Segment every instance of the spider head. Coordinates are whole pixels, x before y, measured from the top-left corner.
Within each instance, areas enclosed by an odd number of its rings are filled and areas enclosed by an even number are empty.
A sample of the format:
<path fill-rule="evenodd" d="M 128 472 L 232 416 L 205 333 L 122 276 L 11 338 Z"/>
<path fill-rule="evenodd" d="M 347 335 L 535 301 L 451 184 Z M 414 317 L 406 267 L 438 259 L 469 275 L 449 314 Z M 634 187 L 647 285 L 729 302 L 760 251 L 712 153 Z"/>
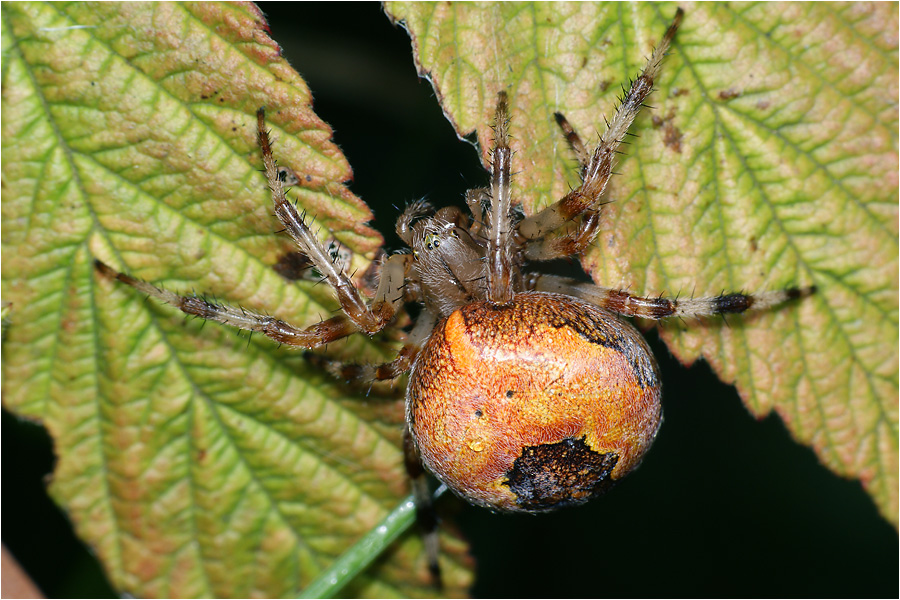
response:
<path fill-rule="evenodd" d="M 466 304 L 482 299 L 484 295 L 485 268 L 482 247 L 470 231 L 468 220 L 457 208 L 440 210 L 434 216 L 421 218 L 409 226 L 409 239 L 415 261 L 413 267 L 414 274 L 421 283 L 422 295 L 426 305 L 436 316 L 444 316 Z"/>

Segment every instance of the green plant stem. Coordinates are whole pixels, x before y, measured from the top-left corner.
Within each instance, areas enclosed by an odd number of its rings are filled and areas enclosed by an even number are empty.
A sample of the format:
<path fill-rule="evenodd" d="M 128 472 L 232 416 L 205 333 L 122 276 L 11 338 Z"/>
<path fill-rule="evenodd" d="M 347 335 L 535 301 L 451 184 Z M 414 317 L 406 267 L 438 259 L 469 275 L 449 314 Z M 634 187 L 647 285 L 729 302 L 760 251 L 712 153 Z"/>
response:
<path fill-rule="evenodd" d="M 324 571 L 308 586 L 301 593 L 300 598 L 331 598 L 337 595 L 343 587 L 352 581 L 358 574 L 364 570 L 394 541 L 414 523 L 416 514 L 415 498 L 411 495 L 406 498 L 382 520 Z M 434 493 L 433 499 L 437 500 L 447 489 L 442 483 Z"/>

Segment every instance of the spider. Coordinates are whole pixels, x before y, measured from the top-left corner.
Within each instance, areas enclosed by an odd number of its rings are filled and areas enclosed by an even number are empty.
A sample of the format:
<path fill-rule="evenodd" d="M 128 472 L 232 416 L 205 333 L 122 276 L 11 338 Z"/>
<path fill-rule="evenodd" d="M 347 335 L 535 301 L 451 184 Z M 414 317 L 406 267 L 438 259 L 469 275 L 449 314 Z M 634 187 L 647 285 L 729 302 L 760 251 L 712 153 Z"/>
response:
<path fill-rule="evenodd" d="M 525 270 L 526 264 L 582 254 L 598 235 L 603 192 L 612 174 L 614 154 L 649 94 L 684 13 L 679 9 L 666 33 L 625 95 L 595 149 L 590 152 L 562 113 L 554 115 L 580 166 L 581 184 L 558 201 L 528 217 L 518 212 L 510 193 L 511 159 L 507 92 L 497 94 L 489 187 L 467 191 L 468 216 L 458 207 L 435 208 L 423 201 L 412 203 L 399 217 L 395 230 L 410 250 L 384 258 L 374 298 L 365 298 L 285 196 L 285 172 L 276 165 L 262 109 L 258 110 L 258 138 L 277 217 L 305 257 L 334 291 L 343 313 L 303 329 L 269 316 L 157 288 L 97 262 L 98 270 L 189 314 L 264 335 L 290 347 L 313 349 L 358 332 L 371 336 L 394 324 L 409 302 L 423 306 L 395 359 L 382 365 L 353 365 L 317 358 L 335 376 L 356 381 L 391 380 L 409 371 L 406 401 L 405 458 L 426 533 L 429 567 L 438 576 L 435 521 L 429 517 L 430 496 L 422 465 L 457 494 L 474 504 L 501 511 L 543 512 L 582 503 L 599 494 L 638 466 L 654 439 L 662 420 L 660 373 L 649 348 L 634 326 L 617 316 L 657 319 L 675 316 L 684 318 L 759 310 L 813 293 L 812 286 L 752 295 L 737 293 L 685 300 L 637 296 L 564 277 Z"/>

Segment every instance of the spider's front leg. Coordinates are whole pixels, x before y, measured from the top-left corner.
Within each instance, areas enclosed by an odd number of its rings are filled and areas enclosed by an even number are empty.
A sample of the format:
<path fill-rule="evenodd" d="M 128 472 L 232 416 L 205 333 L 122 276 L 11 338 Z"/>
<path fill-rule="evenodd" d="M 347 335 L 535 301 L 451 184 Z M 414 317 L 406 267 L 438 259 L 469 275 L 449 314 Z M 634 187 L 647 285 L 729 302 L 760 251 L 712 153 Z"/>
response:
<path fill-rule="evenodd" d="M 625 316 L 638 317 L 657 320 L 670 317 L 690 318 L 764 310 L 787 301 L 808 296 L 815 292 L 815 286 L 800 288 L 794 288 L 751 295 L 740 293 L 733 293 L 712 297 L 677 299 L 658 297 L 640 297 L 621 290 L 606 288 L 564 277 L 537 274 L 528 279 L 528 289 L 539 291 L 559 293 L 583 299 L 612 312 Z"/>
<path fill-rule="evenodd" d="M 279 343 L 294 347 L 313 349 L 343 338 L 360 330 L 359 313 L 351 313 L 342 305 L 346 314 L 333 317 L 305 328 L 299 328 L 279 319 L 242 308 L 213 302 L 199 296 L 182 296 L 117 271 L 95 258 L 95 266 L 99 272 L 108 277 L 116 279 L 162 302 L 170 304 L 185 313 L 248 331 L 261 333 Z M 407 255 L 394 255 L 388 259 L 382 269 L 381 277 L 375 299 L 372 304 L 377 311 L 368 315 L 380 315 L 383 320 L 377 322 L 378 327 L 366 332 L 371 333 L 377 332 L 392 319 L 403 298 L 403 281 L 412 259 Z M 360 294 L 353 285 L 349 284 L 358 298 Z M 323 253 L 327 252 L 319 246 L 318 250 Z M 333 272 L 338 272 L 330 262 Z M 312 239 L 312 234 L 306 229 Z"/>
<path fill-rule="evenodd" d="M 580 138 L 562 114 L 556 113 L 555 117 L 567 140 L 579 160 L 582 183 L 557 202 L 520 222 L 517 228 L 517 236 L 525 246 L 526 257 L 532 260 L 549 260 L 583 252 L 593 240 L 598 230 L 599 220 L 598 215 L 603 193 L 612 174 L 614 156 L 647 97 L 653 90 L 654 83 L 660 72 L 661 64 L 681 22 L 683 11 L 679 8 L 671 24 L 659 44 L 654 50 L 640 75 L 633 81 L 594 151 L 589 155 Z M 563 228 L 572 221 L 582 215 L 583 219 L 577 228 L 554 239 L 544 240 L 545 236 Z"/>
<path fill-rule="evenodd" d="M 367 304 L 358 290 L 331 258 L 328 252 L 318 241 L 294 206 L 286 198 L 283 184 L 274 158 L 265 124 L 264 108 L 257 111 L 258 136 L 259 144 L 262 150 L 265 170 L 275 207 L 275 214 L 284 225 L 287 232 L 333 289 L 343 311 L 359 330 L 371 335 L 381 330 L 393 319 L 403 299 L 402 287 L 411 259 L 403 255 L 392 256 L 383 269 L 377 294 L 371 305 Z"/>
<path fill-rule="evenodd" d="M 320 347 L 361 330 L 370 335 L 382 330 L 394 317 L 404 298 L 403 286 L 412 261 L 409 255 L 394 255 L 385 262 L 376 295 L 371 303 L 367 303 L 357 289 L 310 230 L 294 206 L 286 200 L 283 184 L 284 175 L 275 163 L 264 121 L 264 113 L 261 108 L 258 113 L 258 138 L 262 150 L 269 186 L 272 192 L 276 215 L 302 251 L 334 290 L 344 314 L 320 322 L 305 328 L 299 328 L 279 319 L 240 308 L 212 302 L 198 296 L 183 296 L 155 286 L 115 270 L 96 259 L 95 266 L 101 274 L 118 280 L 165 303 L 171 304 L 183 312 L 244 330 L 261 333 L 278 342 L 290 346 L 311 349 Z"/>
<path fill-rule="evenodd" d="M 505 91 L 501 91 L 498 95 L 494 127 L 494 144 L 491 159 L 490 209 L 485 229 L 486 245 L 487 283 L 487 299 L 494 305 L 504 305 L 512 300 L 519 275 L 513 263 L 512 242 L 514 231 L 511 209 L 511 192 L 510 185 L 512 152 L 509 146 L 509 115 L 507 95 Z M 478 196 L 477 190 L 475 195 L 467 195 L 467 202 L 471 205 Z"/>
<path fill-rule="evenodd" d="M 140 280 L 124 273 L 118 272 L 96 258 L 94 264 L 99 273 L 112 279 L 116 279 L 164 303 L 170 304 L 187 314 L 228 325 L 243 330 L 260 333 L 282 344 L 309 349 L 319 347 L 347 336 L 358 331 L 357 326 L 346 316 L 340 315 L 302 329 L 270 316 L 257 313 L 241 308 L 213 302 L 199 296 L 183 296 Z"/>

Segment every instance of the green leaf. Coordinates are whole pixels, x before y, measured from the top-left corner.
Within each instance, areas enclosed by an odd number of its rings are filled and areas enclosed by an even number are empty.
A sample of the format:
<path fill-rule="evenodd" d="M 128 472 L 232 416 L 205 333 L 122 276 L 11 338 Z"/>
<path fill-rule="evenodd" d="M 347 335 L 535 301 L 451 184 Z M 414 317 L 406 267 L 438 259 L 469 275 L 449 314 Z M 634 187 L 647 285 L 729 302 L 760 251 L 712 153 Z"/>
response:
<path fill-rule="evenodd" d="M 715 295 L 724 290 L 760 291 L 815 284 L 817 295 L 768 313 L 727 320 L 663 323 L 661 333 L 674 353 L 687 364 L 703 356 L 725 382 L 734 382 L 749 409 L 759 417 L 776 410 L 799 441 L 813 447 L 823 463 L 839 474 L 860 479 L 885 517 L 898 525 L 898 350 L 897 6 L 811 3 L 726 5 L 703 3 L 687 7 L 684 21 L 649 102 L 654 107 L 638 118 L 608 193 L 604 230 L 583 264 L 598 283 L 649 295 Z M 490 128 L 497 92 L 506 89 L 511 102 L 515 195 L 529 212 L 555 201 L 577 182 L 573 158 L 552 118 L 560 110 L 588 140 L 614 110 L 619 87 L 637 74 L 674 15 L 676 5 L 576 3 L 418 4 L 388 3 L 389 16 L 409 31 L 419 72 L 430 79 L 446 113 L 461 137 L 475 132 L 486 164 L 492 133 Z"/>
<path fill-rule="evenodd" d="M 8 322 L 3 343 L 3 404 L 9 410 L 47 426 L 59 457 L 50 492 L 99 556 L 115 588 L 134 596 L 294 596 L 408 494 L 400 446 L 404 410 L 396 394 L 366 400 L 313 371 L 297 352 L 192 320 L 94 272 L 93 258 L 173 290 L 203 292 L 304 325 L 314 323 L 336 308 L 327 288 L 292 276 L 290 240 L 278 235 L 255 138 L 255 111 L 266 105 L 279 160 L 299 177 L 292 196 L 352 253 L 351 265 L 362 274 L 382 240 L 368 225 L 370 210 L 345 187 L 352 174 L 326 126 L 312 113 L 309 89 L 282 57 L 258 9 L 248 4 L 2 4 L 2 147 L 3 191 L 2 282 Z M 419 537 L 410 531 L 344 593 L 374 596 L 433 595 Z M 442 536 L 447 593 L 462 594 L 471 579 L 461 540 Z M 389 357 L 394 341 L 356 338 L 332 350 L 362 360 Z"/>

